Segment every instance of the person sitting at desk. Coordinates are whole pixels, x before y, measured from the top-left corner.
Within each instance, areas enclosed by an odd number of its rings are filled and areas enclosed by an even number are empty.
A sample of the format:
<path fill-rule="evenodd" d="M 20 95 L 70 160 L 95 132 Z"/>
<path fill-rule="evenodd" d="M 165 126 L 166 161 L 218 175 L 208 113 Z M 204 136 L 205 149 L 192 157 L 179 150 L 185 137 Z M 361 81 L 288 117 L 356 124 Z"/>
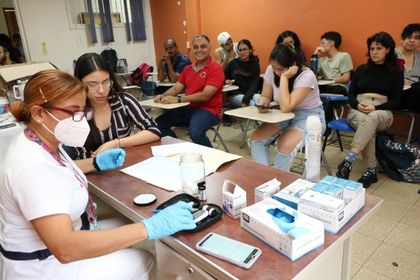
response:
<path fill-rule="evenodd" d="M 70 145 L 82 145 L 90 131 L 86 119 L 91 116 L 92 110 L 86 106 L 86 86 L 76 78 L 69 74 L 59 70 L 46 70 L 33 75 L 26 84 L 23 101 L 13 103 L 11 110 L 16 119 L 26 123 L 27 128 L 12 141 L 6 154 L 0 176 L 1 263 L 3 279 L 58 279 L 62 280 L 115 279 L 154 279 L 154 263 L 153 256 L 145 250 L 124 249 L 140 241 L 159 238 L 183 230 L 195 228 L 190 205 L 184 202 L 170 206 L 157 214 L 140 222 L 116 227 L 116 221 L 96 221 L 96 208 L 88 194 L 88 181 L 83 173 L 93 168 L 93 162 L 104 169 L 122 166 L 126 153 L 121 149 L 108 150 L 91 159 L 89 169 L 79 169 L 60 147 L 61 144 Z"/>
<path fill-rule="evenodd" d="M 347 95 L 347 90 L 346 86 L 350 79 L 351 72 L 353 68 L 351 57 L 348 53 L 338 51 L 342 41 L 341 36 L 338 32 L 332 31 L 324 33 L 321 37 L 320 45 L 315 49 L 313 56 L 318 57 L 318 53 L 324 56 L 319 58 L 318 67 L 318 73 L 322 79 L 332 80 L 333 84 L 321 85 L 319 87 L 321 93 L 330 93 Z"/>
<path fill-rule="evenodd" d="M 253 54 L 253 47 L 250 41 L 246 39 L 242 39 L 238 44 L 239 57 L 231 60 L 225 69 L 226 84 L 231 85 L 237 85 L 239 89 L 231 92 L 227 92 L 228 98 L 227 102 L 233 107 L 242 107 L 250 105 L 255 105 L 258 101 L 260 95 L 255 93 L 259 91 L 260 81 L 260 66 L 258 57 Z"/>
<path fill-rule="evenodd" d="M 288 44 L 294 48 L 298 55 L 298 56 L 303 64 L 307 63 L 306 62 L 306 58 L 304 53 L 301 47 L 301 43 L 299 38 L 297 34 L 295 32 L 288 30 L 287 30 L 279 34 L 275 44 L 283 43 L 284 44 Z"/>
<path fill-rule="evenodd" d="M 264 82 L 259 106 L 261 114 L 266 112 L 272 98 L 279 103 L 281 112 L 293 112 L 296 116 L 288 121 L 276 124 L 264 123 L 257 128 L 252 134 L 250 139 L 251 153 L 252 159 L 263 164 L 270 165 L 269 150 L 269 146 L 274 143 L 277 143 L 276 157 L 273 166 L 289 172 L 295 154 L 300 146 L 304 145 L 306 133 L 306 120 L 308 116 L 314 115 L 319 117 L 322 125 L 323 131 L 325 131 L 325 118 L 317 84 L 317 80 L 313 72 L 308 68 L 303 65 L 295 50 L 290 45 L 278 44 L 272 50 L 270 56 L 270 65 L 268 66 L 264 75 Z"/>
<path fill-rule="evenodd" d="M 240 55 L 238 53 L 237 45 L 233 43 L 232 39 L 229 33 L 225 32 L 223 32 L 218 35 L 217 40 L 220 46 L 220 47 L 215 50 L 214 57 L 215 61 L 218 63 L 225 69 L 229 62 Z"/>
<path fill-rule="evenodd" d="M 107 63 L 97 53 L 87 53 L 78 58 L 75 65 L 74 75 L 88 87 L 87 104 L 94 109 L 93 119 L 89 120 L 90 132 L 86 142 L 82 147 L 65 147 L 66 150 L 73 159 L 85 159 L 109 149 L 118 147 L 121 148 L 153 142 L 160 139 L 160 131 L 156 123 L 147 113 L 134 96 L 124 91 L 117 82 Z M 136 133 L 132 134 L 132 122 L 140 130 Z M 76 161 L 81 165 L 84 161 Z"/>
<path fill-rule="evenodd" d="M 213 147 L 205 132 L 219 122 L 221 117 L 222 105 L 222 89 L 224 82 L 224 76 L 223 69 L 210 56 L 211 45 L 208 36 L 201 34 L 195 36 L 192 40 L 192 51 L 196 61 L 194 64 L 186 66 L 175 85 L 169 89 L 164 94 L 155 96 L 154 101 L 160 103 L 170 103 L 189 102 L 189 106 L 174 109 L 166 110 L 164 114 L 155 119 L 161 131 L 163 136 L 169 136 L 176 137 L 176 134 L 170 128 L 174 126 L 188 127 L 189 136 L 193 142 L 204 146 Z M 185 96 L 179 94 L 185 90 Z"/>
<path fill-rule="evenodd" d="M 406 26 L 402 32 L 401 37 L 401 45 L 395 49 L 398 58 L 404 60 L 404 83 L 407 88 L 403 92 L 400 104 L 398 108 L 411 110 L 416 112 L 420 112 L 420 49 L 416 50 L 416 46 L 420 46 L 420 23 L 414 23 Z"/>
<path fill-rule="evenodd" d="M 169 37 L 164 43 L 165 53 L 158 63 L 158 80 L 163 83 L 167 78 L 170 82 L 175 83 L 178 79 L 183 70 L 187 65 L 192 64 L 188 57 L 180 53 L 178 50 L 177 44 L 175 40 Z"/>
<path fill-rule="evenodd" d="M 367 188 L 373 183 L 377 182 L 376 168 L 377 164 L 375 153 L 375 136 L 377 131 L 382 131 L 390 127 L 393 121 L 393 115 L 391 110 L 397 107 L 400 101 L 403 85 L 403 73 L 400 67 L 396 64 L 395 43 L 392 37 L 387 32 L 380 32 L 373 35 L 367 39 L 367 46 L 369 54 L 368 64 L 360 65 L 354 73 L 350 87 L 349 94 L 349 102 L 352 108 L 348 114 L 347 118 L 351 126 L 355 128 L 356 132 L 353 138 L 350 151 L 343 161 L 339 164 L 336 176 L 340 178 L 348 179 L 354 162 L 360 153 L 363 153 L 363 158 L 367 166 L 367 170 L 358 181 L 363 183 L 363 187 Z"/>
<path fill-rule="evenodd" d="M 10 65 L 14 63 L 10 58 L 10 46 L 7 45 L 3 43 L 0 43 L 0 66 Z"/>

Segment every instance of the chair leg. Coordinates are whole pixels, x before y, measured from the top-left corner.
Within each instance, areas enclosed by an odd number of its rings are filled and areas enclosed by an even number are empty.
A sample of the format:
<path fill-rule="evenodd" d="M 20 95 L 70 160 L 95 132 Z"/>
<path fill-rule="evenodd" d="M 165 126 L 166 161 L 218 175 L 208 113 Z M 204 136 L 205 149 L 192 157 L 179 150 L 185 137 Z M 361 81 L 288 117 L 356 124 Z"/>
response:
<path fill-rule="evenodd" d="M 215 142 L 216 141 L 216 137 L 219 132 L 220 124 L 221 126 L 221 121 L 219 121 L 219 122 L 214 130 L 215 130 L 215 134 L 213 138 L 213 142 Z"/>
<path fill-rule="evenodd" d="M 340 134 L 338 130 L 336 130 L 337 136 L 339 143 L 341 153 L 343 150 L 343 144 L 342 143 Z"/>
<path fill-rule="evenodd" d="M 410 144 L 413 130 L 414 128 L 415 121 L 415 117 L 413 113 L 409 113 L 410 118 L 411 116 L 411 121 L 409 130 L 406 143 L 409 144 Z"/>
<path fill-rule="evenodd" d="M 249 127 L 250 123 L 250 119 L 247 119 L 246 125 L 244 131 L 243 129 L 243 134 L 241 143 L 240 148 L 242 149 L 244 145 L 246 140 L 247 134 Z"/>
<path fill-rule="evenodd" d="M 214 128 L 214 127 L 209 128 L 215 133 L 214 139 L 218 138 L 224 148 L 225 151 L 228 152 L 229 152 L 229 149 L 228 149 L 226 144 L 225 143 L 218 130 L 218 127 Z"/>
<path fill-rule="evenodd" d="M 321 152 L 321 162 L 323 162 L 326 169 L 327 169 L 327 173 L 328 175 L 332 175 L 332 173 L 327 160 L 325 154 L 323 150 Z"/>

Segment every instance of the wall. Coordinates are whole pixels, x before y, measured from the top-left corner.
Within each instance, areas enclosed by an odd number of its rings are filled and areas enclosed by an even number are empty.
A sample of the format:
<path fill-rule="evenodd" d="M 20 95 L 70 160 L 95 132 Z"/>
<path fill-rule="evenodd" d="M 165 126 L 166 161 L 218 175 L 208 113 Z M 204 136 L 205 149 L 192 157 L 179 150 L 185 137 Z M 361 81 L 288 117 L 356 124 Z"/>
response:
<path fill-rule="evenodd" d="M 294 1 L 278 0 L 264 0 L 260 1 L 246 0 L 182 0 L 186 7 L 187 30 L 189 40 L 194 33 L 190 34 L 189 30 L 193 29 L 206 34 L 212 39 L 213 47 L 217 47 L 216 36 L 222 31 L 228 31 L 236 42 L 244 38 L 250 39 L 260 57 L 262 69 L 267 65 L 269 53 L 279 33 L 287 29 L 295 31 L 300 37 L 306 55 L 308 58 L 319 43 L 320 35 L 326 31 L 333 30 L 340 32 L 344 38 L 340 49 L 350 53 L 356 66 L 366 61 L 366 56 L 367 51 L 366 42 L 367 37 L 379 31 L 386 31 L 390 33 L 399 45 L 401 29 L 409 22 L 420 22 L 420 1 L 414 0 L 395 1 L 391 0 L 371 0 L 367 1 L 359 0 L 348 1 L 324 0 L 315 1 L 311 0 Z M 156 26 L 162 17 L 168 22 L 172 17 L 172 11 L 160 8 L 166 5 L 173 5 L 177 0 L 160 0 L 158 5 L 152 5 L 153 22 Z M 182 30 L 176 27 L 155 30 L 155 37 L 175 36 Z"/>
<path fill-rule="evenodd" d="M 19 11 L 22 25 L 21 30 L 22 36 L 25 36 L 30 61 L 50 61 L 58 67 L 68 72 L 73 72 L 72 61 L 84 53 L 89 52 L 96 52 L 100 53 L 104 48 L 109 47 L 114 48 L 117 52 L 119 58 L 126 58 L 129 65 L 129 69 L 135 69 L 141 62 L 146 62 L 153 65 L 155 56 L 152 26 L 149 0 L 143 0 L 145 16 L 147 40 L 139 42 L 127 42 L 126 38 L 125 27 L 114 27 L 114 34 L 115 42 L 107 44 L 102 43 L 101 32 L 97 29 L 98 43 L 94 45 L 88 42 L 88 33 L 86 29 L 82 28 L 70 28 L 67 18 L 65 0 L 16 0 L 16 10 Z M 43 42 L 46 47 L 46 53 L 43 48 Z"/>
<path fill-rule="evenodd" d="M 4 17 L 3 8 L 13 8 L 13 4 L 12 0 L 0 0 L 0 33 L 8 34 L 8 32 L 6 22 Z"/>

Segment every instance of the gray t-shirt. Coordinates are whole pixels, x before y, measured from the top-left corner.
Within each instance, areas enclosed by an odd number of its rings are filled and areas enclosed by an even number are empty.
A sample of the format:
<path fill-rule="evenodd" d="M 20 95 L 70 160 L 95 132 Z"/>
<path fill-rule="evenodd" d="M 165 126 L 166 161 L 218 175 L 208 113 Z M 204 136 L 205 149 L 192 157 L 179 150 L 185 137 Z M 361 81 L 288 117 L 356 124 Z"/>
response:
<path fill-rule="evenodd" d="M 404 79 L 408 80 L 410 85 L 411 84 L 420 81 L 420 51 L 416 51 L 414 55 L 414 58 L 413 67 L 410 72 L 407 70 L 407 66 L 405 64 L 404 67 Z M 398 58 L 403 59 L 399 49 L 398 47 L 396 48 L 395 49 L 395 54 L 396 52 Z"/>
<path fill-rule="evenodd" d="M 322 75 L 324 79 L 334 79 L 341 76 L 345 73 L 350 72 L 353 68 L 352 60 L 349 54 L 345 52 L 338 52 L 332 57 L 323 57 L 319 59 L 319 70 Z M 340 85 L 345 87 L 345 84 L 336 83 L 335 85 Z"/>

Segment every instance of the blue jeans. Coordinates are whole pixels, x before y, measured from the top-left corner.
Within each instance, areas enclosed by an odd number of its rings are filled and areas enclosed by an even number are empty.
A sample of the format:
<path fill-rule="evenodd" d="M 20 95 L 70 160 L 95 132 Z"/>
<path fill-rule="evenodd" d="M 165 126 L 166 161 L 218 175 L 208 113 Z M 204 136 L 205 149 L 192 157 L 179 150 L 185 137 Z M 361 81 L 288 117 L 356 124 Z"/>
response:
<path fill-rule="evenodd" d="M 206 134 L 206 131 L 219 122 L 219 118 L 215 115 L 203 109 L 196 108 L 192 109 L 187 107 L 181 107 L 181 108 L 166 110 L 164 114 L 160 115 L 156 120 L 157 124 L 161 131 L 161 137 L 168 136 L 177 137 L 171 127 L 188 127 L 188 131 L 191 139 L 194 143 L 209 147 L 212 147 L 212 145 Z"/>
<path fill-rule="evenodd" d="M 297 109 L 292 112 L 296 115 L 293 119 L 278 124 L 279 129 L 279 133 L 265 139 L 259 140 L 255 140 L 251 141 L 251 156 L 253 160 L 266 165 L 270 165 L 269 148 L 271 144 L 275 143 L 281 132 L 287 129 L 296 127 L 302 131 L 304 135 L 300 146 L 298 145 L 291 153 L 285 154 L 281 153 L 277 150 L 275 160 L 273 166 L 282 170 L 289 171 L 291 167 L 293 159 L 296 154 L 298 148 L 303 147 L 305 144 L 304 138 L 305 140 L 307 132 L 306 129 L 306 120 L 308 116 L 314 115 L 318 116 L 321 122 L 322 132 L 324 132 L 326 128 L 325 117 L 324 111 L 322 106 L 317 107 L 309 109 Z"/>
<path fill-rule="evenodd" d="M 244 96 L 243 94 L 238 94 L 230 96 L 229 97 L 229 102 L 233 108 L 237 108 L 241 107 L 242 104 L 242 100 Z M 254 94 L 249 104 L 251 106 L 253 106 L 259 103 L 260 94 Z"/>

